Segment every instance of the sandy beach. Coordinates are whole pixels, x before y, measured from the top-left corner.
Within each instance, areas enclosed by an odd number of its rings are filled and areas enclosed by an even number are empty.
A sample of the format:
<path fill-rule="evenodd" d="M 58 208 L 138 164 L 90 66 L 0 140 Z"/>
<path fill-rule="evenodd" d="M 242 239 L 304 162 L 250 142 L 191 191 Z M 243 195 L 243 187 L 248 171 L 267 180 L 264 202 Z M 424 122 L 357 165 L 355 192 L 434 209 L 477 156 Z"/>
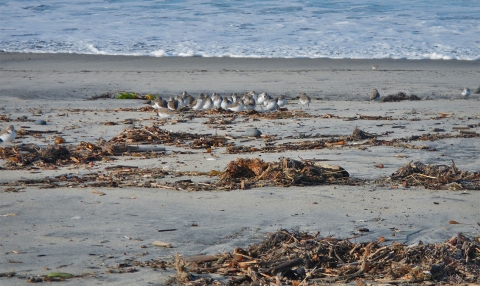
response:
<path fill-rule="evenodd" d="M 175 255 L 221 254 L 262 241 L 268 233 L 283 229 L 293 229 L 360 241 L 374 241 L 384 236 L 389 244 L 441 243 L 459 232 L 476 239 L 480 232 L 480 192 L 467 188 L 460 182 L 435 189 L 404 185 L 388 178 L 409 162 L 450 166 L 469 172 L 478 172 L 480 164 L 479 134 L 480 128 L 479 94 L 472 93 L 479 87 L 480 61 L 470 61 L 284 59 L 186 58 L 166 58 L 57 54 L 28 54 L 0 53 L 0 128 L 13 124 L 20 133 L 14 141 L 16 147 L 34 143 L 40 149 L 53 144 L 58 136 L 64 138 L 67 146 L 76 146 L 84 142 L 95 144 L 101 139 L 111 141 L 129 129 L 138 131 L 155 127 L 176 134 L 182 132 L 196 134 L 200 137 L 219 136 L 227 139 L 224 145 L 210 148 L 194 148 L 191 141 L 164 144 L 133 141 L 128 144 L 166 150 L 149 156 L 133 152 L 87 163 L 70 163 L 55 167 L 42 165 L 21 166 L 8 158 L 0 160 L 0 251 L 0 273 L 15 272 L 15 277 L 0 277 L 0 285 L 26 285 L 27 279 L 53 272 L 64 272 L 84 276 L 64 281 L 72 285 L 162 285 L 177 272 L 172 268 L 154 270 L 140 267 L 133 273 L 112 273 L 119 264 L 135 261 L 163 260 L 171 262 Z M 204 174 L 213 170 L 224 171 L 231 161 L 241 158 L 257 158 L 274 163 L 285 157 L 340 166 L 362 184 L 327 184 L 283 187 L 271 185 L 241 189 L 180 190 L 168 187 L 181 179 L 211 186 L 218 178 Z M 179 113 L 173 120 L 160 119 L 146 99 L 90 98 L 121 91 L 155 94 L 166 97 L 186 91 L 195 96 L 201 93 L 242 94 L 251 90 L 265 91 L 274 96 L 287 95 L 289 102 L 281 117 L 264 116 L 260 108 L 256 114 Z M 372 88 L 377 88 L 382 97 L 400 92 L 420 97 L 420 101 L 370 102 L 368 98 Z M 108 187 L 70 178 L 102 177 L 116 175 L 116 187 Z M 334 139 L 349 137 L 356 128 L 375 135 L 379 141 Z M 327 139 L 344 142 L 320 148 L 291 148 L 296 145 Z M 301 106 L 296 98 L 303 91 L 313 98 L 309 107 Z M 116 165 L 141 175 L 121 179 Z M 251 128 L 258 128 L 265 137 L 253 138 L 246 135 Z M 466 87 L 473 91 L 468 100 L 461 99 L 461 90 Z M 154 241 L 170 243 L 171 248 L 153 246 Z M 226 145 L 252 150 L 231 152 Z M 155 177 L 152 170 L 164 170 L 163 176 Z M 45 120 L 47 125 L 36 125 L 34 120 Z M 227 124 L 215 122 L 218 118 L 231 121 Z M 266 148 L 273 142 L 278 151 Z"/>

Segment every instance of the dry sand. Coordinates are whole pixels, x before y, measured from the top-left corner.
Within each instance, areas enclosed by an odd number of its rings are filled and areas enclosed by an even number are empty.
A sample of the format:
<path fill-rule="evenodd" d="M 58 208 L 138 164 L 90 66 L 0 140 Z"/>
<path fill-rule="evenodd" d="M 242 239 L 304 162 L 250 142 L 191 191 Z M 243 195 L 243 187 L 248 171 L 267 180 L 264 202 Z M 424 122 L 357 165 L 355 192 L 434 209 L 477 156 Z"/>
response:
<path fill-rule="evenodd" d="M 0 284 L 26 285 L 26 277 L 61 271 L 76 274 L 88 273 L 96 275 L 68 281 L 73 285 L 161 285 L 176 271 L 139 268 L 139 272 L 124 274 L 108 274 L 108 267 L 133 259 L 140 261 L 155 259 L 171 260 L 174 255 L 214 254 L 247 246 L 264 238 L 266 233 L 283 228 L 314 232 L 319 231 L 322 236 L 353 237 L 361 226 L 370 230 L 354 241 L 370 241 L 384 235 L 389 240 L 409 244 L 442 242 L 458 232 L 478 237 L 480 194 L 473 190 L 431 190 L 374 183 L 376 179 L 385 178 L 409 161 L 450 165 L 453 159 L 459 169 L 478 172 L 480 164 L 479 137 L 415 142 L 410 144 L 428 146 L 430 150 L 377 146 L 364 149 L 353 146 L 338 146 L 326 149 L 280 153 L 225 154 L 225 148 L 214 149 L 215 161 L 202 150 L 192 150 L 190 155 L 173 154 L 174 147 L 166 147 L 166 156 L 158 159 L 120 157 L 117 161 L 86 166 L 71 166 L 53 170 L 0 171 L 0 251 L 0 272 L 15 271 L 18 277 L 0 279 Z M 175 124 L 164 123 L 167 130 L 228 135 L 236 145 L 263 146 L 263 140 L 247 138 L 244 133 L 247 128 L 258 127 L 264 134 L 273 135 L 278 142 L 301 141 L 299 134 L 329 136 L 350 135 L 355 126 L 365 131 L 382 135 L 385 140 L 433 132 L 434 128 L 445 129 L 441 134 L 457 133 L 454 127 L 472 125 L 471 131 L 480 132 L 479 95 L 473 94 L 467 101 L 460 98 L 460 90 L 465 87 L 475 90 L 479 83 L 480 63 L 471 61 L 344 60 L 117 57 L 83 55 L 19 54 L 2 53 L 0 57 L 0 114 L 14 119 L 24 115 L 32 119 L 46 119 L 48 124 L 40 127 L 32 122 L 0 122 L 1 128 L 13 123 L 17 129 L 58 130 L 70 145 L 81 141 L 94 142 L 99 138 L 110 139 L 131 125 L 122 123 L 131 118 L 134 126 L 147 126 L 162 122 L 153 111 L 136 111 L 147 105 L 143 100 L 85 100 L 92 96 L 121 90 L 172 95 L 185 90 L 192 94 L 218 92 L 223 94 L 253 90 L 266 91 L 273 95 L 287 94 L 291 99 L 303 91 L 316 98 L 306 112 L 316 117 L 279 120 L 245 121 L 241 115 L 225 130 L 213 129 L 203 123 L 206 118 L 196 118 Z M 66 174 L 79 175 L 105 171 L 105 167 L 119 164 L 149 168 L 159 167 L 178 171 L 223 170 L 229 162 L 239 157 L 259 158 L 275 162 L 280 156 L 324 160 L 344 168 L 354 177 L 369 180 L 364 186 L 269 187 L 225 192 L 189 192 L 152 188 L 70 188 L 44 189 L 31 187 L 8 189 L 14 181 Z M 367 102 L 368 95 L 375 86 L 383 95 L 404 91 L 428 100 L 391 103 Z M 39 138 L 28 136 L 16 139 L 14 143 L 34 143 L 41 147 L 51 144 L 54 136 L 48 133 Z M 394 120 L 346 120 L 360 115 L 389 116 Z M 154 240 L 171 243 L 173 248 L 153 247 Z M 290 111 L 302 108 L 294 99 L 286 106 Z M 33 115 L 32 108 L 40 108 L 43 114 Z M 115 112 L 116 108 L 128 108 L 133 111 Z M 372 71 L 371 64 L 379 64 L 379 71 Z M 113 126 L 103 125 L 108 121 L 119 123 Z M 462 224 L 448 224 L 451 219 Z M 326 114 L 339 116 L 325 119 Z M 157 232 L 166 229 L 176 229 L 168 232 Z M 380 162 L 385 168 L 375 168 Z"/>

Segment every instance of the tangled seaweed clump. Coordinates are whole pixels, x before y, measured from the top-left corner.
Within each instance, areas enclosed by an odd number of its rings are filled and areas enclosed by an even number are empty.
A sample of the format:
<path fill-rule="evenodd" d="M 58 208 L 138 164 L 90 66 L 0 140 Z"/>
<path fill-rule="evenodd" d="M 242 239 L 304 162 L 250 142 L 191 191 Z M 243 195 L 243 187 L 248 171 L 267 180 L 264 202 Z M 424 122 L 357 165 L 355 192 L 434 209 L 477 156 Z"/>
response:
<path fill-rule="evenodd" d="M 400 168 L 389 177 L 394 181 L 401 181 L 404 186 L 422 186 L 428 189 L 448 189 L 452 190 L 463 189 L 480 189 L 480 172 L 475 172 L 471 173 L 467 171 L 458 170 L 453 161 L 451 166 L 443 165 L 426 165 L 419 161 L 415 162 L 411 161 L 404 166 Z"/>
<path fill-rule="evenodd" d="M 409 96 L 408 96 L 403 92 L 399 92 L 396 94 L 389 95 L 379 100 L 382 102 L 397 102 L 407 100 L 413 101 L 417 100 L 421 100 L 417 95 L 413 94 Z"/>
<path fill-rule="evenodd" d="M 201 274 L 217 274 L 222 275 L 236 285 L 309 285 L 319 285 L 356 280 L 358 285 L 367 285 L 366 282 L 372 281 L 378 283 L 392 284 L 413 283 L 433 285 L 443 284 L 480 283 L 480 247 L 478 239 L 472 240 L 459 233 L 443 243 L 435 244 L 424 244 L 420 242 L 416 245 L 409 246 L 398 243 L 386 244 L 386 239 L 381 237 L 375 242 L 353 243 L 348 239 L 340 239 L 333 237 L 322 237 L 317 234 L 312 234 L 296 231 L 280 230 L 271 234 L 262 242 L 252 245 L 245 249 L 237 248 L 232 252 L 221 255 L 207 255 L 183 258 L 177 257 L 177 277 L 171 283 L 180 282 L 199 283 L 208 281 Z"/>
<path fill-rule="evenodd" d="M 282 158 L 277 162 L 265 162 L 259 158 L 249 159 L 239 158 L 229 163 L 219 181 L 217 185 L 229 185 L 237 187 L 242 184 L 252 187 L 257 187 L 270 185 L 272 186 L 315 185 L 333 183 L 344 183 L 348 182 L 349 174 L 343 167 L 315 163 L 310 161 L 300 161 L 289 158 Z"/>

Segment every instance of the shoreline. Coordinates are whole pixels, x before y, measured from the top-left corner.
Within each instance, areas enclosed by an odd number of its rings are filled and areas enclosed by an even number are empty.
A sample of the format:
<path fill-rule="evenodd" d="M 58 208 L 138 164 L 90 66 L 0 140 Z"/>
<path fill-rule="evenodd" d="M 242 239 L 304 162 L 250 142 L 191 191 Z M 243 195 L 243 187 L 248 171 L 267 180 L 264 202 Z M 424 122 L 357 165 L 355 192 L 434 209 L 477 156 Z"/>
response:
<path fill-rule="evenodd" d="M 241 93 L 253 90 L 259 92 L 266 91 L 276 96 L 284 94 L 290 97 L 297 97 L 301 91 L 324 100 L 343 100 L 360 101 L 368 99 L 368 95 L 373 88 L 377 88 L 382 95 L 393 94 L 400 92 L 417 95 L 423 98 L 429 96 L 433 98 L 450 99 L 459 98 L 460 90 L 467 86 L 474 91 L 479 85 L 480 61 L 409 60 L 297 59 L 271 59 L 179 57 L 114 56 L 71 54 L 56 54 L 0 53 L 0 96 L 12 96 L 27 99 L 31 98 L 54 99 L 86 98 L 108 92 L 123 91 L 158 94 L 164 96 L 178 94 L 185 90 L 192 94 L 217 92 L 222 94 Z M 373 63 L 379 66 L 377 71 L 372 70 Z"/>

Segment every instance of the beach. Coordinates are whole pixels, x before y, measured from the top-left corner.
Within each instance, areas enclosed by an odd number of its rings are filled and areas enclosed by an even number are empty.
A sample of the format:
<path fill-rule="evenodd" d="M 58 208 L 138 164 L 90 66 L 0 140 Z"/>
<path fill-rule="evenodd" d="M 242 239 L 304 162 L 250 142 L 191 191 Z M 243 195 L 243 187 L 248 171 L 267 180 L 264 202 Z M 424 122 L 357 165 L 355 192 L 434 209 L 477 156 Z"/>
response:
<path fill-rule="evenodd" d="M 64 282 L 69 284 L 98 285 L 162 285 L 177 272 L 173 268 L 161 269 L 139 268 L 133 273 L 115 273 L 110 271 L 123 262 L 157 260 L 171 261 L 175 255 L 219 254 L 263 240 L 268 233 L 283 229 L 295 229 L 359 241 L 375 241 L 381 236 L 389 243 L 440 243 L 459 233 L 475 238 L 480 233 L 479 192 L 452 184 L 434 189 L 405 185 L 387 178 L 410 162 L 450 166 L 469 172 L 478 172 L 480 164 L 478 137 L 480 130 L 479 94 L 473 93 L 479 85 L 480 65 L 479 61 L 286 59 L 243 59 L 239 58 L 102 56 L 98 55 L 0 53 L 0 101 L 1 129 L 13 124 L 17 130 L 27 130 L 15 139 L 14 144 L 35 144 L 39 148 L 54 144 L 57 137 L 62 137 L 70 147 L 84 142 L 98 144 L 100 138 L 110 142 L 127 129 L 141 130 L 154 125 L 167 131 L 224 137 L 234 147 L 244 146 L 252 152 L 227 152 L 227 147 L 193 148 L 190 142 L 175 144 L 128 143 L 166 149 L 161 155 L 149 156 L 126 154 L 88 164 L 77 163 L 50 168 L 40 165 L 30 168 L 8 168 L 6 160 L 1 160 L 0 181 L 1 248 L 0 273 L 15 272 L 15 277 L 0 277 L 1 284 L 25 285 L 28 278 L 53 272 L 65 272 L 83 276 Z M 344 168 L 352 178 L 362 180 L 361 184 L 322 184 L 314 186 L 269 186 L 230 190 L 178 190 L 164 187 L 181 179 L 209 185 L 216 180 L 215 176 L 194 175 L 195 172 L 224 171 L 230 162 L 240 158 L 260 158 L 268 163 L 287 158 L 322 162 Z M 196 97 L 199 93 L 242 94 L 252 90 L 290 98 L 283 116 L 275 118 L 259 115 L 239 114 L 228 124 L 209 124 L 209 118 L 232 119 L 230 114 L 179 114 L 173 121 L 159 118 L 148 100 L 107 98 L 124 91 L 168 97 L 186 91 Z M 86 182 L 68 182 L 53 188 L 44 181 L 37 184 L 29 182 L 46 178 L 99 176 L 111 173 L 115 166 L 143 174 L 127 185 L 119 179 L 117 187 L 93 186 Z M 352 134 L 355 128 L 377 135 L 380 143 L 375 145 L 366 139 L 329 145 L 325 148 L 288 149 L 288 146 L 328 138 L 343 138 Z M 368 100 L 372 88 L 377 88 L 382 97 L 400 92 L 420 97 L 419 101 L 373 102 Z M 313 99 L 309 107 L 301 106 L 296 99 L 303 91 Z M 252 138 L 245 134 L 252 128 L 258 128 L 266 137 Z M 156 179 L 147 170 L 162 169 L 168 174 Z M 462 99 L 461 91 L 465 86 L 473 90 L 470 99 Z M 270 141 L 283 148 L 271 153 L 265 148 Z M 171 248 L 153 246 L 154 241 L 169 243 Z M 44 119 L 47 125 L 36 125 L 34 120 Z M 426 134 L 435 134 L 427 139 L 414 139 Z"/>

